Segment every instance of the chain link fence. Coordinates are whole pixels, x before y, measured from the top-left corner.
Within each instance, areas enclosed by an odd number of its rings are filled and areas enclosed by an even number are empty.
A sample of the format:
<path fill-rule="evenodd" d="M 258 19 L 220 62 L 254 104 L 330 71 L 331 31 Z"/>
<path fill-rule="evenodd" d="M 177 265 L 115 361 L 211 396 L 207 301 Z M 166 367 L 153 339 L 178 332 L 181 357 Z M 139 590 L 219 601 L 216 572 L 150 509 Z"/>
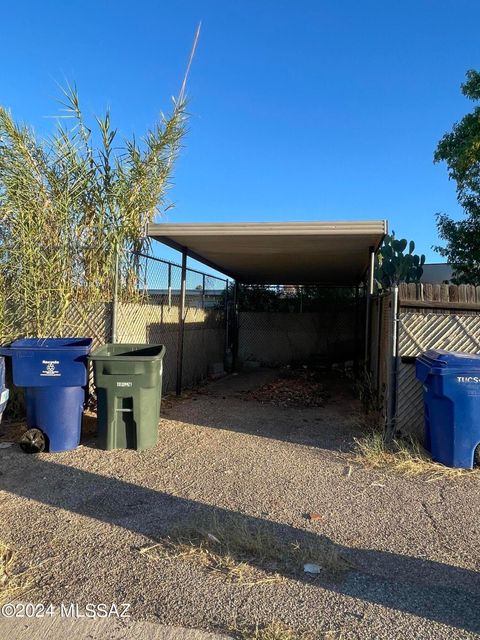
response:
<path fill-rule="evenodd" d="M 0 323 L 1 344 L 22 337 L 92 337 L 94 349 L 106 343 L 114 341 L 126 343 L 159 343 L 167 346 L 164 362 L 163 391 L 167 393 L 175 389 L 178 366 L 182 369 L 182 387 L 193 386 L 207 377 L 210 366 L 217 363 L 224 364 L 227 341 L 226 334 L 226 315 L 228 293 L 227 280 L 187 267 L 184 314 L 181 318 L 181 291 L 182 269 L 180 265 L 142 253 L 129 253 L 117 269 L 117 300 L 113 293 L 92 301 L 78 289 L 76 298 L 57 312 L 50 314 L 52 319 L 39 334 L 28 329 L 33 325 L 30 318 L 25 319 L 27 311 L 11 305 L 4 308 Z M 22 391 L 15 390 L 7 409 L 13 416 L 22 415 L 24 410 Z M 180 366 L 179 341 L 180 330 L 183 332 L 183 350 Z M 93 376 L 90 370 L 90 388 L 93 392 Z M 7 373 L 11 384 L 9 367 Z"/>
<path fill-rule="evenodd" d="M 327 365 L 336 364 L 340 367 L 353 366 L 359 355 L 363 334 L 363 306 L 353 288 L 329 288 L 311 285 L 278 285 L 272 286 L 242 285 L 239 294 L 239 361 L 258 361 L 261 365 L 274 366 L 289 364 L 323 363 Z"/>
<path fill-rule="evenodd" d="M 185 304 L 182 318 L 182 269 L 180 265 L 141 253 L 131 255 L 137 276 L 136 289 L 132 292 L 132 287 L 120 282 L 116 310 L 116 338 L 119 343 L 160 343 L 166 345 L 166 354 L 164 360 L 163 387 L 165 393 L 175 389 L 179 365 L 182 372 L 182 386 L 192 386 L 207 377 L 209 366 L 219 363 L 224 364 L 227 340 L 226 333 L 226 314 L 228 290 L 227 280 L 190 268 L 186 268 Z M 183 353 L 179 354 L 181 331 L 183 335 Z"/>
<path fill-rule="evenodd" d="M 47 337 L 68 336 L 89 336 L 94 338 L 94 348 L 107 342 L 162 344 L 167 348 L 164 360 L 163 390 L 167 393 L 183 387 L 190 387 L 207 378 L 210 370 L 219 373 L 237 357 L 240 363 L 251 360 L 269 366 L 308 362 L 310 358 L 343 365 L 358 358 L 363 335 L 363 304 L 355 289 L 330 289 L 312 286 L 253 286 L 241 285 L 235 295 L 233 286 L 228 280 L 188 267 L 185 272 L 184 302 L 182 299 L 182 266 L 141 252 L 129 252 L 117 266 L 112 293 L 105 300 L 72 302 L 57 322 L 52 322 Z M 26 335 L 19 326 L 18 334 L 10 338 Z"/>

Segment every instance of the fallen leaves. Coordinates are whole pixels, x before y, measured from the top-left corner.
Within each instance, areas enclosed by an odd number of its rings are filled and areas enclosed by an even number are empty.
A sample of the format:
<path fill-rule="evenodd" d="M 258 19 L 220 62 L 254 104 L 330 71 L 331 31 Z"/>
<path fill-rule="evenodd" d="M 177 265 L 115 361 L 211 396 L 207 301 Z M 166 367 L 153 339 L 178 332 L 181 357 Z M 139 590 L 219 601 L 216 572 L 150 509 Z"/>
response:
<path fill-rule="evenodd" d="M 321 521 L 323 520 L 323 516 L 320 513 L 316 512 L 310 512 L 308 515 L 308 519 L 311 521 Z"/>
<path fill-rule="evenodd" d="M 281 407 L 319 407 L 325 404 L 326 397 L 324 386 L 316 378 L 315 372 L 303 370 L 289 372 L 289 377 L 283 376 L 248 393 L 248 397 L 258 401 L 262 403 L 266 403 Z"/>

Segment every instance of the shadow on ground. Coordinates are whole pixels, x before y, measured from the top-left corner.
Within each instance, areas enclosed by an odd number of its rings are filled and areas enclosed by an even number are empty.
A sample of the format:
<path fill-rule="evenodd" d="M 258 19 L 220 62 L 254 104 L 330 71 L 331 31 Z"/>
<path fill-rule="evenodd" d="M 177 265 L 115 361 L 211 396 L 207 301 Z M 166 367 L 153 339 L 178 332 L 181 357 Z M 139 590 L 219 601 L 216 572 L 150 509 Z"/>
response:
<path fill-rule="evenodd" d="M 173 398 L 171 407 L 168 399 L 161 416 L 195 425 L 281 440 L 333 451 L 350 450 L 353 444 L 353 438 L 361 434 L 359 423 L 360 408 L 353 389 L 352 381 L 339 372 L 326 372 L 317 378 L 324 388 L 325 401 L 322 406 L 315 407 L 295 406 L 277 406 L 266 399 L 261 402 L 255 399 L 253 393 L 278 379 L 280 374 L 279 370 L 264 368 L 227 377 L 190 392 L 187 397 L 194 402 L 179 402 Z"/>
<path fill-rule="evenodd" d="M 286 525 L 233 512 L 135 485 L 115 478 L 103 476 L 10 450 L 8 465 L 2 465 L 1 488 L 5 491 L 60 509 L 66 510 L 118 526 L 149 537 L 154 541 L 159 537 L 167 535 L 171 529 L 191 522 L 193 518 L 209 519 L 215 513 L 217 517 L 242 517 L 247 525 L 268 527 L 272 535 L 283 540 L 295 540 L 305 545 L 318 542 L 318 537 L 313 533 Z M 477 572 L 432 561 L 369 549 L 337 548 L 355 565 L 355 569 L 338 579 L 320 578 L 313 583 L 325 589 L 473 632 L 480 633 L 480 612 L 478 606 L 480 595 L 480 586 Z M 312 578 L 300 572 L 296 579 L 312 583 Z"/>
<path fill-rule="evenodd" d="M 319 407 L 285 407 L 254 400 L 251 393 L 279 378 L 279 369 L 263 368 L 227 377 L 186 392 L 180 399 L 172 396 L 163 399 L 161 413 L 162 417 L 195 425 L 253 435 L 335 451 L 351 449 L 354 437 L 360 435 L 359 420 L 359 405 L 354 393 L 351 380 L 337 372 L 325 373 L 319 378 L 325 390 L 325 403 Z M 82 435 L 81 443 L 86 446 L 96 448 L 96 414 L 88 410 L 83 416 Z M 13 423 L 5 422 L 0 425 L 0 441 L 19 441 L 26 428 L 25 420 Z M 182 402 L 186 398 L 194 402 Z"/>

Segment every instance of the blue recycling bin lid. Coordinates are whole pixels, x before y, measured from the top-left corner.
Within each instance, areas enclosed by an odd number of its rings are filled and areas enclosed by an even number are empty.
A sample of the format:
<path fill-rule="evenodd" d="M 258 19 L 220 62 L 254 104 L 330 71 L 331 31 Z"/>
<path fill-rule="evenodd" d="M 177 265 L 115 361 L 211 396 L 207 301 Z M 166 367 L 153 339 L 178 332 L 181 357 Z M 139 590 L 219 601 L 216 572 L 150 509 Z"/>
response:
<path fill-rule="evenodd" d="M 77 338 L 28 338 L 16 340 L 11 343 L 0 348 L 0 354 L 12 357 L 13 381 L 15 385 L 23 387 L 54 386 L 61 387 L 85 386 L 87 382 L 87 356 L 91 349 L 92 339 L 87 337 Z"/>
<path fill-rule="evenodd" d="M 448 375 L 453 370 L 458 373 L 459 371 L 472 372 L 480 372 L 480 355 L 468 353 L 442 350 L 430 350 L 417 357 L 416 364 L 416 377 L 424 382 L 428 375 Z"/>
<path fill-rule="evenodd" d="M 9 344 L 7 348 L 12 349 L 46 350 L 54 349 L 57 350 L 70 350 L 75 349 L 79 351 L 79 353 L 88 354 L 90 350 L 92 342 L 92 338 L 81 337 L 83 338 L 28 338 L 16 340 Z"/>

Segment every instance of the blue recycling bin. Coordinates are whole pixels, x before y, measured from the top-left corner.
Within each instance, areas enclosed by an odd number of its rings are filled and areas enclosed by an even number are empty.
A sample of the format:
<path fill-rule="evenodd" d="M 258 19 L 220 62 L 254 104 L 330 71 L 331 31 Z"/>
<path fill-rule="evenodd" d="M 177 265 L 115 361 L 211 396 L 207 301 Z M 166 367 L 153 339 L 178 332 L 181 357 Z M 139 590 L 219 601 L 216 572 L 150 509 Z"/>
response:
<path fill-rule="evenodd" d="M 0 357 L 0 422 L 1 422 L 3 415 L 9 396 L 9 391 L 5 385 L 5 359 L 2 357 Z"/>
<path fill-rule="evenodd" d="M 29 338 L 17 340 L 1 349 L 1 354 L 12 357 L 12 367 L 13 381 L 16 386 L 24 387 L 27 424 L 30 429 L 40 430 L 45 437 L 46 449 L 51 452 L 59 452 L 75 448 L 79 443 L 80 439 L 82 415 L 84 407 L 88 380 L 87 356 L 91 350 L 92 338 Z"/>
<path fill-rule="evenodd" d="M 431 350 L 416 359 L 416 377 L 422 382 L 424 390 L 425 425 L 425 448 L 431 452 L 432 459 L 450 467 L 473 468 L 475 452 L 480 443 L 480 356 L 465 353 L 440 350 Z"/>

